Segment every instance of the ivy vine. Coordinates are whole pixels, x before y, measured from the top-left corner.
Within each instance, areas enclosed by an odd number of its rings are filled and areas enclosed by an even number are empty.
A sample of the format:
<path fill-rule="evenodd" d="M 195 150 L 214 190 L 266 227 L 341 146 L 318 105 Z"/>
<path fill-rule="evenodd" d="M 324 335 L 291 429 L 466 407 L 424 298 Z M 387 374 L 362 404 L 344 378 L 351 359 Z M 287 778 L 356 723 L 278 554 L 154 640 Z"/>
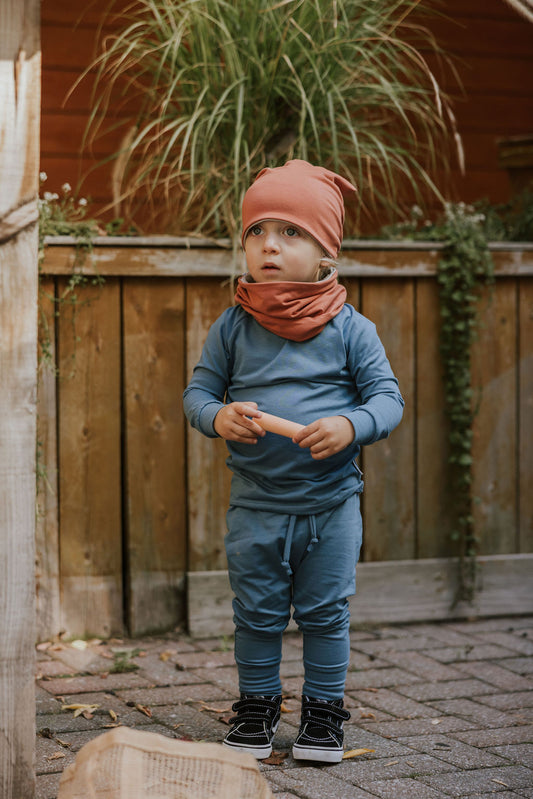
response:
<path fill-rule="evenodd" d="M 493 280 L 493 263 L 482 224 L 486 217 L 463 204 L 446 206 L 443 227 L 445 246 L 438 264 L 437 279 L 439 290 L 441 323 L 440 336 L 440 349 L 443 371 L 445 410 L 449 423 L 449 486 L 453 499 L 453 521 L 452 540 L 457 541 L 459 548 L 459 577 L 456 601 L 472 602 L 476 593 L 478 540 L 474 530 L 472 482 L 472 456 L 473 424 L 478 406 L 474 396 L 471 374 L 471 348 L 477 333 L 478 319 L 478 303 L 483 291 Z"/>

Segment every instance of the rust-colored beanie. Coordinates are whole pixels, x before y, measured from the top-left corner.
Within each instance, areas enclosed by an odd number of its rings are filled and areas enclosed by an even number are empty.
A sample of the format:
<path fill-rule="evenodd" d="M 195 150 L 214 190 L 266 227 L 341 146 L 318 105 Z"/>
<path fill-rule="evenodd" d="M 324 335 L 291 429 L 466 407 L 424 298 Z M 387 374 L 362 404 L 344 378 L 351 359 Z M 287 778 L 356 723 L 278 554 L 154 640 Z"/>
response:
<path fill-rule="evenodd" d="M 251 226 L 265 220 L 278 220 L 290 222 L 301 228 L 314 238 L 323 248 L 328 255 L 334 258 L 338 255 L 342 242 L 344 218 L 344 197 L 356 192 L 355 188 L 348 180 L 325 168 L 312 165 L 305 160 L 290 160 L 282 167 L 263 169 L 244 196 L 242 211 L 243 230 L 242 245 Z"/>

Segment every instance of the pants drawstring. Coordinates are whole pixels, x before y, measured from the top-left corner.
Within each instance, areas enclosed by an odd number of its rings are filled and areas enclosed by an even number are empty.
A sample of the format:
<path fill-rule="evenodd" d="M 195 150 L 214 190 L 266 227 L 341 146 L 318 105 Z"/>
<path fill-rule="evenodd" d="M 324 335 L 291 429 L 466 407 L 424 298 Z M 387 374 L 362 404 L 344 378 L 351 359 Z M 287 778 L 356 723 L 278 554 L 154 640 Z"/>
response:
<path fill-rule="evenodd" d="M 290 516 L 289 519 L 283 555 L 282 565 L 286 570 L 289 577 L 292 576 L 293 572 L 290 563 L 290 557 L 296 521 L 297 516 Z M 319 540 L 317 532 L 316 521 L 314 516 L 309 516 L 310 538 L 309 543 L 306 549 L 306 552 L 310 552 L 314 546 Z"/>
<path fill-rule="evenodd" d="M 319 540 L 318 538 L 316 526 L 316 521 L 314 516 L 309 516 L 309 522 L 311 534 L 311 538 L 306 551 L 310 552 L 315 544 L 317 544 Z"/>
<path fill-rule="evenodd" d="M 293 574 L 292 569 L 290 565 L 290 556 L 293 538 L 293 535 L 296 522 L 296 517 L 292 515 L 289 516 L 289 520 L 283 556 L 282 564 L 285 568 L 287 572 L 289 577 Z"/>

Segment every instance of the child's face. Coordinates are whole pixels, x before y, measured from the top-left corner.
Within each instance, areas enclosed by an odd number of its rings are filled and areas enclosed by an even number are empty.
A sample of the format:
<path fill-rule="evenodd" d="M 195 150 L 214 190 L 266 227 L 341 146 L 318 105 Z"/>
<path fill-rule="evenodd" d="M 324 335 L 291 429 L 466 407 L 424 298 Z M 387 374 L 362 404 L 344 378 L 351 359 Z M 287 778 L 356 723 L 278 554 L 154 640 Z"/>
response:
<path fill-rule="evenodd" d="M 247 234 L 244 245 L 248 270 L 255 282 L 280 281 L 313 282 L 319 280 L 320 262 L 324 255 L 322 248 L 305 232 L 290 222 L 271 220 L 264 220 L 252 226 Z"/>

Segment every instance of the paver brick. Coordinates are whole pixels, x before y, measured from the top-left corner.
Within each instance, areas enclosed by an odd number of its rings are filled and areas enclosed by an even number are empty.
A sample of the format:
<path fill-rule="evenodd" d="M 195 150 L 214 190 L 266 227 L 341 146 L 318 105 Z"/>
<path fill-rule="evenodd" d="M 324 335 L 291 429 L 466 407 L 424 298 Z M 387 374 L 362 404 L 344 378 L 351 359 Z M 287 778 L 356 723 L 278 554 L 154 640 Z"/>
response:
<path fill-rule="evenodd" d="M 453 700 L 444 700 L 431 703 L 434 708 L 443 713 L 450 715 L 459 716 L 472 721 L 484 727 L 500 728 L 514 725 L 518 722 L 516 714 L 506 713 L 471 700 L 463 699 L 455 699 Z"/>
<path fill-rule="evenodd" d="M 488 662 L 483 662 L 461 663 L 457 664 L 458 669 L 499 688 L 504 691 L 523 691 L 533 690 L 533 680 L 524 677 L 506 668 L 501 664 L 506 662 L 499 660 L 499 664 Z"/>
<path fill-rule="evenodd" d="M 384 711 L 400 718 L 436 717 L 442 714 L 439 711 L 425 704 L 401 695 L 395 691 L 386 688 L 382 688 L 375 692 L 349 692 L 368 707 Z"/>
<path fill-rule="evenodd" d="M 399 720 L 373 724 L 367 722 L 359 725 L 382 736 L 399 740 L 406 737 L 422 735 L 458 733 L 456 732 L 475 729 L 476 725 L 469 721 L 450 716 L 441 716 L 437 718 L 422 718 L 406 720 Z"/>
<path fill-rule="evenodd" d="M 481 696 L 477 697 L 477 701 L 487 705 L 505 711 L 520 708 L 529 707 L 533 707 L 533 691 L 528 691 L 499 694 L 495 694 L 487 696 Z"/>
<path fill-rule="evenodd" d="M 432 650 L 432 657 L 444 663 L 450 663 L 459 664 L 467 662 L 500 659 L 513 656 L 517 653 L 513 651 L 497 645 L 472 642 L 458 647 L 445 647 Z"/>
<path fill-rule="evenodd" d="M 367 786 L 369 791 L 374 795 L 386 799 L 441 799 L 441 795 L 431 787 L 413 779 L 406 778 L 372 782 Z"/>
<path fill-rule="evenodd" d="M 39 681 L 39 685 L 45 690 L 57 696 L 69 695 L 68 694 L 115 690 L 120 688 L 139 687 L 148 687 L 150 684 L 148 680 L 136 673 L 119 673 L 97 676 L 78 676 Z"/>
<path fill-rule="evenodd" d="M 348 672 L 346 683 L 346 690 L 351 691 L 368 688 L 377 688 L 393 686 L 399 684 L 409 684 L 420 681 L 420 678 L 408 672 L 392 667 L 388 668 L 370 669 L 359 672 Z"/>
<path fill-rule="evenodd" d="M 319 768 L 297 766 L 293 768 L 273 770 L 266 775 L 270 783 L 290 792 L 294 792 L 300 799 L 350 799 L 369 799 L 375 795 L 353 785 L 347 786 L 345 781 L 341 780 L 335 776 L 336 768 Z"/>
<path fill-rule="evenodd" d="M 417 752 L 412 752 L 408 755 L 393 758 L 389 756 L 370 759 L 366 756 L 350 760 L 344 760 L 335 767 L 335 773 L 350 781 L 354 780 L 359 785 L 363 787 L 371 782 L 379 780 L 405 778 L 412 778 L 416 775 L 425 774 L 432 774 L 453 771 L 455 766 L 426 754 L 421 754 Z"/>
<path fill-rule="evenodd" d="M 427 680 L 460 680 L 463 676 L 462 672 L 447 664 L 444 664 L 426 653 L 422 652 L 394 652 L 387 655 L 396 666 Z M 385 652 L 382 657 L 388 657 Z"/>
<path fill-rule="evenodd" d="M 174 705 L 184 703 L 199 702 L 203 701 L 207 703 L 222 703 L 230 707 L 235 700 L 234 696 L 219 686 L 208 683 L 197 683 L 199 684 L 176 685 L 139 689 L 128 689 L 115 691 L 116 695 L 123 700 L 152 706 L 159 705 Z"/>
<path fill-rule="evenodd" d="M 517 764 L 521 764 L 533 770 L 533 743 L 529 742 L 528 743 L 514 744 L 507 744 L 491 748 L 490 751 L 500 756 L 508 759 Z"/>
<path fill-rule="evenodd" d="M 504 759 L 491 753 L 485 749 L 480 749 L 443 735 L 428 735 L 404 738 L 401 743 L 413 749 L 433 756 L 462 769 L 469 769 L 502 765 L 508 765 Z"/>
<path fill-rule="evenodd" d="M 533 655 L 533 641 L 524 636 L 519 633 L 503 632 L 481 632 L 477 637 L 488 642 L 499 645 L 515 652 L 518 652 L 529 657 Z"/>
<path fill-rule="evenodd" d="M 35 794 L 35 799 L 56 799 L 61 773 L 52 773 L 46 774 L 37 775 L 36 779 Z"/>
<path fill-rule="evenodd" d="M 466 743 L 479 747 L 488 747 L 506 744 L 514 744 L 526 742 L 533 742 L 533 726 L 525 726 L 508 727 L 503 729 L 475 730 L 452 733 L 453 737 Z"/>
<path fill-rule="evenodd" d="M 402 694 L 420 702 L 432 700 L 477 697 L 487 694 L 494 694 L 497 690 L 495 687 L 478 680 L 472 679 L 460 680 L 442 681 L 438 681 L 423 683 L 417 683 L 407 686 L 397 686 L 395 690 Z"/>
<path fill-rule="evenodd" d="M 533 658 L 521 657 L 516 658 L 508 658 L 502 661 L 496 661 L 494 665 L 499 665 L 509 670 L 525 677 L 525 676 L 533 674 Z"/>
<path fill-rule="evenodd" d="M 467 771 L 431 776 L 426 776 L 419 778 L 425 783 L 446 794 L 457 797 L 463 797 L 471 794 L 494 791 L 513 790 L 533 785 L 533 771 L 520 766 L 507 766 L 499 768 L 475 769 Z M 500 793 L 496 793 L 497 798 Z"/>

